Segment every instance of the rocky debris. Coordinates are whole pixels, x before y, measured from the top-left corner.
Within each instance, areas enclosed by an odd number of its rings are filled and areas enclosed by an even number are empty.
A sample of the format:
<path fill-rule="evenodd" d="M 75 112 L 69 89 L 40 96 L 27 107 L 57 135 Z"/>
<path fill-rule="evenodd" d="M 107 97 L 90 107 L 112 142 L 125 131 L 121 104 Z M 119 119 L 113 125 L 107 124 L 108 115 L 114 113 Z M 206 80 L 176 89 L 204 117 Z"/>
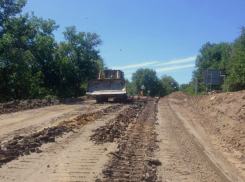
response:
<path fill-rule="evenodd" d="M 146 102 L 142 100 L 136 105 L 126 111 L 122 112 L 115 120 L 111 120 L 107 125 L 95 130 L 95 134 L 90 138 L 98 143 L 109 142 L 113 142 L 116 137 L 118 143 L 118 147 L 117 151 L 111 152 L 109 153 L 110 159 L 102 171 L 104 178 L 101 180 L 106 182 L 115 181 L 136 181 L 153 182 L 157 180 L 156 169 L 158 165 L 162 165 L 160 161 L 154 157 L 154 150 L 157 149 L 156 141 L 156 133 L 154 129 L 156 122 L 157 100 L 150 99 Z"/>
<path fill-rule="evenodd" d="M 43 99 L 32 99 L 20 101 L 21 100 L 16 100 L 9 102 L 4 103 L 0 103 L 0 114 L 10 113 L 19 111 L 31 109 L 43 107 L 47 106 L 63 104 L 67 104 L 72 103 L 79 102 L 90 99 L 94 99 L 92 97 L 88 96 L 84 96 L 76 98 L 57 99 L 53 98 Z"/>
<path fill-rule="evenodd" d="M 54 126 L 49 128 L 45 128 L 42 130 L 38 132 L 33 133 L 27 136 L 20 136 L 20 135 L 13 137 L 13 139 L 7 142 L 3 143 L 0 144 L 0 166 L 5 163 L 10 162 L 10 161 L 18 158 L 19 156 L 28 155 L 34 152 L 39 153 L 43 152 L 38 148 L 44 143 L 53 142 L 55 142 L 55 137 L 59 137 L 61 136 L 65 133 L 73 131 L 74 133 L 74 129 L 78 129 L 85 125 L 90 123 L 103 116 L 104 113 L 107 113 L 114 112 L 123 106 L 122 104 L 116 104 L 118 105 L 113 105 L 106 108 L 100 111 L 94 112 L 95 113 L 84 114 L 82 115 L 69 120 L 63 121 Z"/>

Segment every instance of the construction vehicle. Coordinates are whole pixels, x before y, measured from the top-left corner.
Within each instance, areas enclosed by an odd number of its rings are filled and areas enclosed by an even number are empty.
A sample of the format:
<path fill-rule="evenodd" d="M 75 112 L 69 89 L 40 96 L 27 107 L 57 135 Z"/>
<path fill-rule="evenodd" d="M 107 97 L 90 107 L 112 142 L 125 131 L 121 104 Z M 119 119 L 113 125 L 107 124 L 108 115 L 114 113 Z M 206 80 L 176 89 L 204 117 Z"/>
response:
<path fill-rule="evenodd" d="M 120 70 L 103 70 L 105 71 L 100 71 L 98 79 L 95 79 L 88 82 L 87 86 L 87 90 L 86 94 L 89 95 L 95 96 L 97 103 L 111 101 L 115 101 L 122 102 L 126 100 L 127 99 L 126 90 L 126 83 L 124 77 L 124 72 Z"/>

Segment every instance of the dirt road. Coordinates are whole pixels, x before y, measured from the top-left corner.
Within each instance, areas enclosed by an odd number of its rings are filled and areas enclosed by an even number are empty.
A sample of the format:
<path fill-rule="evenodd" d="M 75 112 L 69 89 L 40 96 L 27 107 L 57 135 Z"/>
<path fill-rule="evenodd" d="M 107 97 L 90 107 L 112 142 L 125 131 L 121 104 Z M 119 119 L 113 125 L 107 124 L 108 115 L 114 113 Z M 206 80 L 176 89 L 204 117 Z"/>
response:
<path fill-rule="evenodd" d="M 4 115 L 0 116 L 0 139 L 1 143 L 0 154 L 0 181 L 27 181 L 31 182 L 36 181 L 94 181 L 98 182 L 103 181 L 145 181 L 149 182 L 154 181 L 218 181 L 243 181 L 226 160 L 218 156 L 218 152 L 212 146 L 207 135 L 196 127 L 191 124 L 190 119 L 180 108 L 173 104 L 171 98 L 158 100 L 156 99 L 144 99 L 122 104 L 115 103 L 97 104 L 93 101 L 88 101 L 73 105 L 62 105 L 42 108 Z M 44 127 L 49 127 L 49 129 L 44 129 Z"/>
<path fill-rule="evenodd" d="M 0 141 L 8 140 L 12 138 L 17 135 L 27 135 L 33 132 L 43 129 L 43 128 L 52 126 L 53 124 L 63 120 L 83 114 L 89 112 L 91 110 L 95 111 L 106 107 L 108 104 L 101 105 L 97 104 L 92 100 L 88 101 L 78 102 L 74 104 L 68 104 L 58 105 L 36 109 L 28 110 L 20 112 L 17 112 L 9 114 L 4 114 L 0 115 Z"/>

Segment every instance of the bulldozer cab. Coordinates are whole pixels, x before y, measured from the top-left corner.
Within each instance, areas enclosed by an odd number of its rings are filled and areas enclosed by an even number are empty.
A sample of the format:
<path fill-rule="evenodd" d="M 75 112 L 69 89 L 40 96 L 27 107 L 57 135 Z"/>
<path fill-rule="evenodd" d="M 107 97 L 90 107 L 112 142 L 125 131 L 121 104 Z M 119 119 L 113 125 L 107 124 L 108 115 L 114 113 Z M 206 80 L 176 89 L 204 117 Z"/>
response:
<path fill-rule="evenodd" d="M 101 71 L 99 75 L 99 78 L 97 79 L 124 79 L 124 72 L 123 72 L 120 70 L 103 70 L 105 71 Z"/>

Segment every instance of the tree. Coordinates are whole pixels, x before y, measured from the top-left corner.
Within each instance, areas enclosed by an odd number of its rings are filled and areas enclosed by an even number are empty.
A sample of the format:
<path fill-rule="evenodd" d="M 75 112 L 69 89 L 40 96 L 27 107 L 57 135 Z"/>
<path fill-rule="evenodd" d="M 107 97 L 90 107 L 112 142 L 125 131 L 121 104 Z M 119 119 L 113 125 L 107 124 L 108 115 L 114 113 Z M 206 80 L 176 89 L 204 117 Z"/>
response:
<path fill-rule="evenodd" d="M 175 79 L 170 76 L 164 75 L 162 76 L 160 81 L 162 85 L 166 90 L 166 94 L 168 95 L 173 92 L 176 91 L 180 90 L 179 89 L 179 85 L 178 82 L 174 80 Z"/>
<path fill-rule="evenodd" d="M 5 22 L 3 25 L 6 31 L 0 40 L 0 61 L 1 65 L 0 72 L 1 79 L 0 90 L 0 94 L 4 100 L 17 99 L 22 99 L 30 97 L 40 96 L 52 93 L 52 89 L 56 86 L 58 81 L 55 70 L 55 62 L 53 57 L 55 46 L 55 40 L 51 32 L 58 27 L 53 20 L 46 21 L 33 15 L 25 14 L 18 17 L 14 17 Z"/>
<path fill-rule="evenodd" d="M 73 86 L 76 90 L 74 94 L 76 96 L 78 96 L 85 93 L 85 89 L 87 89 L 82 86 L 85 84 L 91 79 L 97 78 L 99 71 L 104 67 L 103 59 L 99 56 L 99 51 L 95 49 L 95 48 L 102 43 L 97 34 L 93 33 L 77 32 L 75 27 L 73 26 L 71 27 L 66 27 L 66 31 L 64 33 L 65 40 L 59 44 L 59 56 L 62 61 L 66 60 L 67 64 L 70 60 L 70 62 L 73 66 L 73 73 L 74 77 Z"/>
<path fill-rule="evenodd" d="M 140 68 L 134 74 L 133 72 L 132 79 L 132 84 L 136 87 L 137 91 L 139 91 L 141 90 L 141 86 L 144 85 L 145 87 L 145 95 L 148 91 L 148 90 L 150 91 L 150 95 L 153 96 L 160 96 L 165 95 L 165 89 L 164 89 L 159 81 L 158 77 L 156 75 L 156 71 L 155 71 L 151 69 L 145 68 L 146 69 Z"/>
<path fill-rule="evenodd" d="M 241 27 L 241 35 L 236 39 L 232 45 L 230 54 L 231 54 L 229 61 L 229 66 L 228 75 L 225 84 L 227 88 L 232 91 L 242 90 L 245 89 L 245 27 Z"/>
<path fill-rule="evenodd" d="M 26 2 L 26 0 L 1 0 L 0 3 L 0 38 L 5 32 L 5 28 L 4 30 L 3 24 L 11 18 L 15 16 L 17 14 L 21 12 L 23 7 L 25 6 Z"/>
<path fill-rule="evenodd" d="M 192 82 L 190 82 L 187 84 L 181 84 L 179 90 L 182 91 L 183 91 L 189 94 L 190 95 L 195 95 L 194 82 L 190 81 Z"/>
<path fill-rule="evenodd" d="M 41 72 L 40 76 L 42 77 L 41 81 L 39 84 L 40 87 L 45 88 L 43 92 L 39 92 L 39 95 L 57 95 L 58 93 L 58 89 L 60 80 L 59 73 L 59 62 L 56 61 L 55 56 L 54 56 L 57 48 L 57 44 L 53 35 L 53 31 L 58 29 L 58 24 L 57 26 L 54 20 L 44 20 L 33 15 L 32 15 L 30 19 L 31 24 L 35 31 L 35 36 L 31 46 L 30 50 L 32 53 L 34 58 L 32 63 L 31 68 L 33 71 L 33 75 L 34 77 L 37 72 Z"/>
<path fill-rule="evenodd" d="M 199 51 L 200 54 L 197 57 L 195 63 L 197 69 L 193 71 L 192 80 L 193 84 L 192 84 L 195 88 L 195 80 L 198 79 L 198 92 L 204 92 L 205 90 L 205 86 L 203 82 L 203 77 L 205 68 L 206 69 L 212 69 L 223 70 L 225 75 L 227 75 L 227 70 L 229 70 L 230 69 L 228 63 L 230 47 L 229 43 L 222 42 L 218 44 L 212 44 L 209 42 L 205 43 Z"/>
<path fill-rule="evenodd" d="M 0 101 L 2 102 L 15 99 L 42 98 L 48 95 L 63 97 L 79 96 L 85 94 L 86 84 L 90 79 L 97 78 L 99 71 L 105 69 L 105 64 L 96 47 L 102 43 L 98 35 L 94 33 L 77 32 L 75 26 L 67 27 L 64 33 L 65 41 L 58 43 L 55 40 L 53 33 L 59 27 L 54 20 L 46 20 L 36 17 L 33 12 L 31 15 L 27 13 L 23 15 L 20 14 L 22 7 L 26 4 L 26 0 L 1 0 L 0 3 Z"/>
<path fill-rule="evenodd" d="M 4 25 L 6 32 L 0 40 L 0 61 L 1 65 L 0 72 L 1 81 L 0 88 L 0 95 L 7 100 L 11 98 L 14 99 L 20 99 L 25 97 L 29 94 L 30 78 L 30 74 L 29 66 L 32 59 L 32 54 L 29 50 L 30 46 L 31 46 L 29 40 L 34 38 L 34 33 L 30 23 L 28 21 L 28 15 L 24 15 L 17 18 L 15 17 L 8 21 L 4 23 Z"/>

